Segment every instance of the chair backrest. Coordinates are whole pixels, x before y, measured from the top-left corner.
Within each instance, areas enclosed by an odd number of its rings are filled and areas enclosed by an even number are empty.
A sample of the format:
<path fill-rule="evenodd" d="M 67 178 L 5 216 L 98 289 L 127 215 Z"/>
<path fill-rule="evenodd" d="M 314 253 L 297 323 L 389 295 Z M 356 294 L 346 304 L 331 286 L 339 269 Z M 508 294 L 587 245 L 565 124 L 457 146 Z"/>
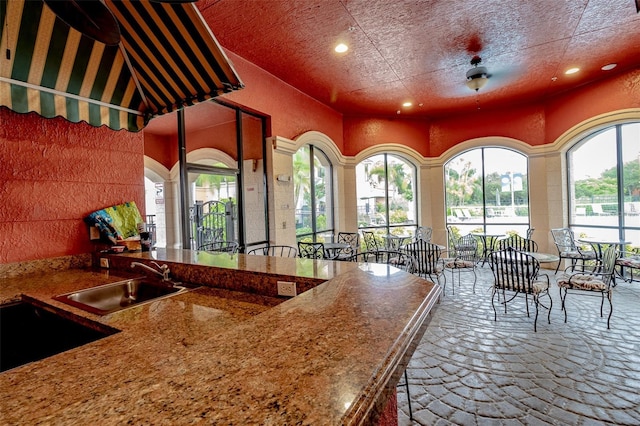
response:
<path fill-rule="evenodd" d="M 539 262 L 532 256 L 511 247 L 493 252 L 489 255 L 490 261 L 490 266 L 494 276 L 494 286 L 499 289 L 530 294 L 534 293 L 533 284 L 537 277 L 540 267 Z"/>
<path fill-rule="evenodd" d="M 354 262 L 387 264 L 398 268 L 406 272 L 413 273 L 416 267 L 416 260 L 411 256 L 403 252 L 390 250 L 376 250 L 374 251 L 369 251 L 361 252 L 352 256 L 349 260 Z"/>
<path fill-rule="evenodd" d="M 532 236 L 535 230 L 535 228 L 533 227 L 529 228 L 528 228 L 526 232 L 526 238 L 528 239 L 532 239 Z"/>
<path fill-rule="evenodd" d="M 362 231 L 363 237 L 365 244 L 366 251 L 374 251 L 379 250 L 378 244 L 375 238 L 375 234 L 373 232 L 369 231 Z"/>
<path fill-rule="evenodd" d="M 616 261 L 619 254 L 616 245 L 610 245 L 604 252 L 602 256 L 602 261 L 599 272 L 601 276 L 603 282 L 609 287 L 614 276 L 615 272 Z"/>
<path fill-rule="evenodd" d="M 416 261 L 416 273 L 422 275 L 439 274 L 441 270 L 439 263 L 439 260 L 443 249 L 439 246 L 422 240 L 418 240 L 404 246 L 403 252 L 413 257 Z"/>
<path fill-rule="evenodd" d="M 291 246 L 285 245 L 268 245 L 266 246 L 249 250 L 246 254 L 253 255 L 260 255 L 282 257 L 297 257 L 298 252 L 297 248 Z"/>
<path fill-rule="evenodd" d="M 358 232 L 338 232 L 337 243 L 342 243 L 349 244 L 354 252 L 358 251 L 360 243 L 359 234 Z"/>
<path fill-rule="evenodd" d="M 298 249 L 299 257 L 303 258 L 316 259 L 326 259 L 326 254 L 324 244 L 320 242 L 298 242 Z"/>
<path fill-rule="evenodd" d="M 431 241 L 433 231 L 431 227 L 419 226 L 418 226 L 415 231 L 414 240 L 423 240 L 429 242 Z"/>
<path fill-rule="evenodd" d="M 237 242 L 231 241 L 217 241 L 219 242 L 214 242 L 203 244 L 197 249 L 199 250 L 213 252 L 224 252 L 233 254 L 238 252 L 239 246 Z"/>
<path fill-rule="evenodd" d="M 535 252 L 539 251 L 538 250 L 538 246 L 536 242 L 530 239 L 524 238 L 518 235 L 512 235 L 508 237 L 498 240 L 498 250 L 505 250 L 508 246 L 520 251 Z"/>
<path fill-rule="evenodd" d="M 455 258 L 457 259 L 471 261 L 476 262 L 478 259 L 478 241 L 472 234 L 468 234 L 461 237 L 455 241 L 453 249 Z"/>
<path fill-rule="evenodd" d="M 459 237 L 454 230 L 454 229 L 451 225 L 447 225 L 449 226 L 446 226 L 447 236 L 447 248 L 451 251 L 454 247 L 455 243 Z"/>
<path fill-rule="evenodd" d="M 574 239 L 573 232 L 568 228 L 556 228 L 551 230 L 552 235 L 554 242 L 558 249 L 559 253 L 569 252 L 573 251 L 577 251 L 577 247 Z"/>

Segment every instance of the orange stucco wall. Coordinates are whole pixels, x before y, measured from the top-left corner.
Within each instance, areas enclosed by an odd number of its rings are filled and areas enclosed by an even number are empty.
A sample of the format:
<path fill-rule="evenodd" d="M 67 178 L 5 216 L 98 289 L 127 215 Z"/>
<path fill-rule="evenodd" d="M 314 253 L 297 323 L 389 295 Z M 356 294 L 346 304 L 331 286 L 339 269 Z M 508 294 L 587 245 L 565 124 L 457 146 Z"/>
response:
<path fill-rule="evenodd" d="M 227 52 L 230 59 L 245 85 L 245 89 L 222 96 L 223 98 L 261 113 L 270 116 L 271 128 L 271 135 L 280 136 L 292 139 L 308 131 L 319 131 L 331 138 L 340 150 L 344 151 L 342 115 L 329 107 L 319 102 L 231 52 Z"/>
<path fill-rule="evenodd" d="M 83 217 L 95 210 L 133 200 L 144 215 L 144 168 L 142 134 L 91 127 L 84 123 L 74 124 L 60 118 L 44 119 L 34 114 L 17 114 L 0 106 L 0 229 L 0 264 L 89 252 L 93 249 Z"/>
<path fill-rule="evenodd" d="M 438 157 L 450 148 L 464 141 L 485 136 L 499 136 L 517 139 L 533 146 L 551 143 L 572 127 L 592 117 L 609 112 L 623 109 L 640 107 L 640 71 L 631 71 L 548 99 L 542 102 L 516 106 L 499 110 L 481 109 L 472 113 L 456 115 L 450 117 L 419 121 L 401 118 L 387 119 L 364 117 L 344 117 L 344 127 L 345 155 L 354 155 L 371 146 L 390 142 L 403 144 L 413 148 L 426 157 Z"/>
<path fill-rule="evenodd" d="M 160 163 L 169 170 L 178 162 L 177 138 L 173 136 L 158 135 L 147 133 L 143 131 L 144 141 L 144 155 L 154 159 Z"/>
<path fill-rule="evenodd" d="M 173 137 L 145 137 L 142 133 L 117 132 L 106 128 L 94 128 L 84 123 L 73 124 L 61 119 L 46 120 L 34 114 L 20 115 L 0 107 L 0 236 L 0 263 L 5 263 L 88 252 L 93 249 L 82 220 L 90 211 L 131 200 L 136 201 L 144 215 L 144 154 L 148 155 L 170 168 L 177 162 L 177 151 Z M 246 85 L 245 89 L 224 96 L 229 100 L 269 116 L 271 134 L 291 138 L 310 130 L 322 132 L 331 138 L 344 155 L 354 155 L 375 144 L 388 143 L 406 144 L 426 157 L 437 157 L 456 144 L 469 139 L 487 136 L 505 136 L 521 140 L 533 146 L 550 143 L 573 126 L 591 117 L 611 111 L 640 107 L 640 70 L 624 73 L 541 102 L 498 111 L 481 110 L 476 113 L 428 120 L 360 117 L 344 117 L 230 52 L 230 57 Z M 195 139 L 189 149 L 206 146 L 206 141 Z"/>

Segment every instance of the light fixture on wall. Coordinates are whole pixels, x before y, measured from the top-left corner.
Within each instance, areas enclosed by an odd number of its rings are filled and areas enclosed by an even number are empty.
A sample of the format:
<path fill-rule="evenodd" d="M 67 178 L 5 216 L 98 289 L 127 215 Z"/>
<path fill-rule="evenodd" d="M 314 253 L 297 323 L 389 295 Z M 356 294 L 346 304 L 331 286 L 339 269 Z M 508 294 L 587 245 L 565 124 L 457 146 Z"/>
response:
<path fill-rule="evenodd" d="M 479 66 L 482 60 L 479 56 L 474 56 L 470 62 L 473 67 L 467 71 L 466 76 L 466 84 L 468 88 L 477 92 L 487 84 L 489 77 L 487 68 L 483 66 Z"/>

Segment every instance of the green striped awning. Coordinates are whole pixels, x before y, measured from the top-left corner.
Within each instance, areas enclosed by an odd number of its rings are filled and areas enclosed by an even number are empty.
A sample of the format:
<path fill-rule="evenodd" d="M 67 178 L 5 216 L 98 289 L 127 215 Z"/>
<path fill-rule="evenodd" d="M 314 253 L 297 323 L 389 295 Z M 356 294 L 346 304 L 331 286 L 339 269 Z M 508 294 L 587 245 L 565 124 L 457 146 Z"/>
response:
<path fill-rule="evenodd" d="M 162 2 L 105 0 L 105 3 L 114 15 L 120 27 L 121 38 L 120 45 L 108 46 L 83 35 L 60 20 L 42 1 L 0 0 L 0 20 L 2 37 L 0 41 L 0 104 L 20 113 L 35 112 L 47 118 L 61 116 L 72 122 L 84 121 L 95 126 L 105 125 L 115 130 L 124 129 L 137 132 L 144 127 L 151 118 L 244 87 L 241 81 L 194 4 Z"/>

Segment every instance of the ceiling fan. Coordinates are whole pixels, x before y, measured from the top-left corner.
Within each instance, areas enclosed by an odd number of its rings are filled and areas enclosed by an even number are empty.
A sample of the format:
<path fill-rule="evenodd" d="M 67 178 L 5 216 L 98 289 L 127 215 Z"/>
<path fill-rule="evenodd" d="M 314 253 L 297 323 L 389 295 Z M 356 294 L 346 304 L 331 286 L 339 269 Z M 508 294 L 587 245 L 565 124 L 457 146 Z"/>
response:
<path fill-rule="evenodd" d="M 466 82 L 467 87 L 477 92 L 486 85 L 490 76 L 486 67 L 482 66 L 479 66 L 482 61 L 479 55 L 475 55 L 470 62 L 473 67 L 466 72 Z"/>

